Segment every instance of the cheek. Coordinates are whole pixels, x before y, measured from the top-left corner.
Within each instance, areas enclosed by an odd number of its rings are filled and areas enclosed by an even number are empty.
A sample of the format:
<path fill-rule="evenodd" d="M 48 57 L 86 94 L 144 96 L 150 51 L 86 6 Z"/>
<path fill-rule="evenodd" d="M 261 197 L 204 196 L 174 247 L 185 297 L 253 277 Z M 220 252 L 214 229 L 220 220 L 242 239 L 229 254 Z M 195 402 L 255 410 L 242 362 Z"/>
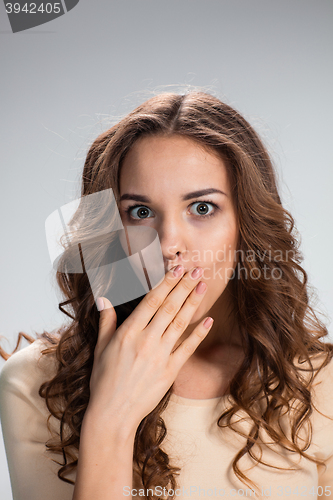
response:
<path fill-rule="evenodd" d="M 221 293 L 232 276 L 236 265 L 237 257 L 238 231 L 238 226 L 234 223 L 224 228 L 211 233 L 204 247 L 202 245 L 206 242 L 201 242 L 201 258 L 199 263 L 204 269 L 203 280 L 208 284 L 210 291 L 219 290 Z"/>
<path fill-rule="evenodd" d="M 214 231 L 210 231 L 209 234 L 199 234 L 198 240 L 199 246 L 198 248 L 201 248 L 202 264 L 206 263 L 206 265 L 222 262 L 230 262 L 234 260 L 235 254 L 237 249 L 239 233 L 236 223 L 231 223 L 218 228 Z"/>

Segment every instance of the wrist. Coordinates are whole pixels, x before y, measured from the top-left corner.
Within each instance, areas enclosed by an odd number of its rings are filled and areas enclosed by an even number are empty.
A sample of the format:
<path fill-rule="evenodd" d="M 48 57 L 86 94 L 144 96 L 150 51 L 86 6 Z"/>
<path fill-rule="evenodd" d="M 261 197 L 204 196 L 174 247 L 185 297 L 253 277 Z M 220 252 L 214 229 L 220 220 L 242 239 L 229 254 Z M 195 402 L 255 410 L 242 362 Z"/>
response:
<path fill-rule="evenodd" d="M 106 435 L 116 443 L 124 444 L 124 442 L 129 442 L 134 441 L 138 425 L 126 417 L 116 412 L 103 412 L 101 409 L 94 407 L 88 405 L 83 420 L 81 430 L 81 434 L 85 432 L 97 434 L 104 436 Z"/>

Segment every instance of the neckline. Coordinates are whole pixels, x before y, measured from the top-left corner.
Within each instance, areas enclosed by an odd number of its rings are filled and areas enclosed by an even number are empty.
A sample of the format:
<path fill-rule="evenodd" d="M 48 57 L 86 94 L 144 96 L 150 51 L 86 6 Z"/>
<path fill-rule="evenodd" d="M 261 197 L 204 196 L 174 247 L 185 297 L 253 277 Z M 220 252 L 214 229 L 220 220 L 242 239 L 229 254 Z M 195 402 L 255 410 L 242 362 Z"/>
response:
<path fill-rule="evenodd" d="M 227 398 L 227 394 L 218 397 L 206 399 L 197 399 L 187 398 L 171 393 L 170 397 L 170 401 L 185 406 L 195 406 L 197 407 L 212 406 L 216 405 L 220 400 L 223 401 Z"/>

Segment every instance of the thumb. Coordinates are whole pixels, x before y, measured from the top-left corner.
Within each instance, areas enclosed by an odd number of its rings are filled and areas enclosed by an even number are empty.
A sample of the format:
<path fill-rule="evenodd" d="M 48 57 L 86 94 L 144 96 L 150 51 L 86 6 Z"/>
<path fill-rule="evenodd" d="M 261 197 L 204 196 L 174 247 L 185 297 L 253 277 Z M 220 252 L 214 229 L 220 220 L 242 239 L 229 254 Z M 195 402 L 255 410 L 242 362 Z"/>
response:
<path fill-rule="evenodd" d="M 111 339 L 112 336 L 116 330 L 117 320 L 117 316 L 115 310 L 110 302 L 107 298 L 103 297 L 99 297 L 96 302 L 97 307 L 100 312 L 99 327 L 98 338 L 96 346 L 97 350 L 104 350 L 104 349 Z"/>

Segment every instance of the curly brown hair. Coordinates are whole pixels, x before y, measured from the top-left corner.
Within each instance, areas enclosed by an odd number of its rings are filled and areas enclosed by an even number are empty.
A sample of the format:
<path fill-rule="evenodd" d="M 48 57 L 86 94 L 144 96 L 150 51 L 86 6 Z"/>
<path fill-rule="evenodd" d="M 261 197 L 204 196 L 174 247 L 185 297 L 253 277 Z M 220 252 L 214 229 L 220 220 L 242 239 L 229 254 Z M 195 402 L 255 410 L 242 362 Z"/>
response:
<path fill-rule="evenodd" d="M 307 275 L 301 265 L 302 257 L 292 215 L 282 207 L 278 192 L 275 172 L 267 150 L 250 124 L 235 110 L 215 97 L 203 92 L 193 91 L 183 95 L 168 93 L 155 96 L 136 108 L 117 124 L 97 137 L 89 149 L 83 171 L 81 197 L 111 188 L 119 201 L 119 173 L 125 156 L 138 138 L 149 135 L 179 135 L 192 139 L 220 156 L 227 166 L 237 210 L 240 231 L 239 256 L 235 274 L 228 284 L 234 304 L 234 310 L 239 322 L 245 355 L 242 363 L 229 385 L 229 401 L 233 404 L 218 418 L 217 425 L 223 427 L 228 426 L 241 435 L 242 430 L 232 425 L 232 417 L 240 410 L 245 411 L 252 425 L 245 444 L 233 459 L 232 468 L 237 477 L 246 485 L 254 485 L 240 469 L 238 463 L 247 452 L 256 463 L 263 463 L 254 451 L 260 444 L 260 434 L 263 429 L 275 443 L 318 464 L 324 464 L 306 453 L 311 440 L 311 424 L 309 419 L 313 408 L 311 389 L 314 378 L 333 356 L 333 345 L 321 339 L 328 335 L 327 329 L 311 307 Z M 64 270 L 73 257 L 71 248 L 65 248 L 56 276 L 57 282 L 66 300 L 58 306 L 71 320 L 70 324 L 63 328 L 58 336 L 44 332 L 41 336 L 50 341 L 50 347 L 42 352 L 46 355 L 54 353 L 58 361 L 58 370 L 54 378 L 42 384 L 39 393 L 45 399 L 49 413 L 60 420 L 60 437 L 46 444 L 49 450 L 63 454 L 63 462 L 58 472 L 59 479 L 74 483 L 65 476 L 77 466 L 81 424 L 89 401 L 89 384 L 98 332 L 99 316 L 86 272 L 80 274 Z M 136 432 L 133 464 L 141 477 L 142 484 L 148 489 L 158 485 L 176 488 L 176 476 L 180 469 L 172 466 L 162 446 L 167 430 L 161 414 L 167 406 L 172 390 L 172 386 L 154 410 L 142 420 Z M 116 306 L 118 328 L 144 297 Z M 290 413 L 290 438 L 285 435 L 279 422 L 286 412 Z M 299 431 L 310 423 L 307 439 L 301 446 L 298 442 Z M 107 247 L 99 247 L 94 259 L 102 261 L 107 251 Z M 310 378 L 302 377 L 301 363 L 309 363 Z M 324 355 L 322 362 L 315 368 L 312 363 L 316 355 Z M 263 279 L 263 269 L 276 275 L 276 279 Z M 245 258 L 250 252 L 261 257 L 255 261 Z M 297 412 L 292 413 L 292 403 L 296 404 Z M 270 258 L 278 253 L 281 258 Z M 112 244 L 112 236 L 107 243 Z"/>

